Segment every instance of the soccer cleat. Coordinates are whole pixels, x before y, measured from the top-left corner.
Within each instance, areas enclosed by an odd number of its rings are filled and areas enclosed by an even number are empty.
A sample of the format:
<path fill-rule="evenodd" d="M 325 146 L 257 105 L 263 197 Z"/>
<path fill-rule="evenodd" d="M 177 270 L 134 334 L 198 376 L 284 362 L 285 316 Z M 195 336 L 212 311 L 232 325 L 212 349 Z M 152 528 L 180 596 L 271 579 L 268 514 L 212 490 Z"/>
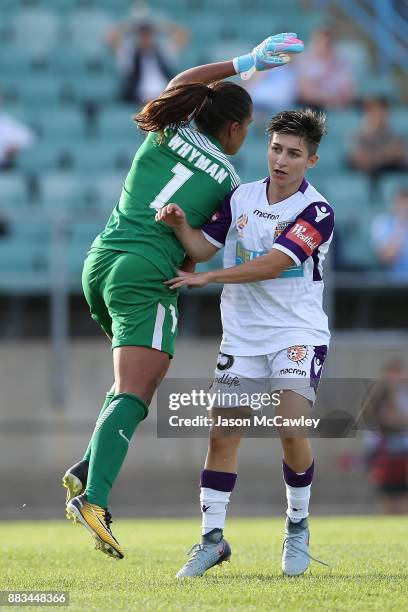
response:
<path fill-rule="evenodd" d="M 115 537 L 113 535 L 110 526 L 112 518 L 108 510 L 92 503 L 88 502 L 84 494 L 76 497 L 67 503 L 67 514 L 68 518 L 73 519 L 75 523 L 80 522 L 85 526 L 95 539 L 95 548 L 116 559 L 122 559 L 124 555 L 123 551 Z"/>
<path fill-rule="evenodd" d="M 285 537 L 283 545 L 282 560 L 282 571 L 287 576 L 297 576 L 303 574 L 307 569 L 310 563 L 309 544 L 309 531 L 307 518 L 303 518 L 300 522 L 294 523 L 287 516 L 285 528 Z"/>
<path fill-rule="evenodd" d="M 88 473 L 89 463 L 88 461 L 80 461 L 67 470 L 62 479 L 63 487 L 67 489 L 66 498 L 66 506 L 70 500 L 84 492 L 86 487 Z"/>
<path fill-rule="evenodd" d="M 229 544 L 223 537 L 223 530 L 215 528 L 206 535 L 202 536 L 201 543 L 195 545 L 189 550 L 190 557 L 186 564 L 182 567 L 176 575 L 177 579 L 185 578 L 200 577 L 209 569 L 214 566 L 230 560 L 231 554 L 231 549 Z"/>

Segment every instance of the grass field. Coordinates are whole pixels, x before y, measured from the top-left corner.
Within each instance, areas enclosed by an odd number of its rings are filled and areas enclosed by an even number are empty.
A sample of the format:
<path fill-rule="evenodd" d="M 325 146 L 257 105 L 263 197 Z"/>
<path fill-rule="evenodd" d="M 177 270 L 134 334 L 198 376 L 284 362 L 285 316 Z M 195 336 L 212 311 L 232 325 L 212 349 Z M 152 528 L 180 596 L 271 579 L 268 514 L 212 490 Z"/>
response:
<path fill-rule="evenodd" d="M 126 558 L 121 561 L 115 561 L 94 550 L 91 538 L 83 527 L 61 522 L 0 523 L 0 590 L 65 590 L 70 592 L 70 603 L 68 611 L 113 610 L 161 611 L 252 610 L 349 610 L 358 611 L 407 609 L 408 577 L 407 555 L 408 543 L 406 518 L 312 518 L 311 523 L 311 554 L 331 564 L 330 569 L 313 562 L 307 573 L 300 578 L 283 578 L 280 567 L 283 519 L 230 519 L 226 531 L 233 551 L 231 563 L 211 570 L 203 578 L 179 582 L 173 576 L 186 559 L 184 552 L 197 540 L 199 522 L 191 520 L 121 520 L 114 523 L 114 531 L 125 550 Z"/>

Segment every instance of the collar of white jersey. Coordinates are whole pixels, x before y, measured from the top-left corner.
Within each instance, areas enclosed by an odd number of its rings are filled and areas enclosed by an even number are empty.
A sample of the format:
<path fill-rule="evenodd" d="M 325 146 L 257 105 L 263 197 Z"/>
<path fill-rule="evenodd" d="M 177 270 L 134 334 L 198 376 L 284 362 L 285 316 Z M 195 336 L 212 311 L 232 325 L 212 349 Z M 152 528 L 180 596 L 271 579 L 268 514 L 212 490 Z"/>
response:
<path fill-rule="evenodd" d="M 304 178 L 303 179 L 301 184 L 298 189 L 298 191 L 304 194 L 309 185 L 308 181 Z M 270 177 L 268 175 L 268 177 L 264 179 L 263 183 L 267 184 L 266 190 L 267 189 L 268 189 L 270 181 Z"/>

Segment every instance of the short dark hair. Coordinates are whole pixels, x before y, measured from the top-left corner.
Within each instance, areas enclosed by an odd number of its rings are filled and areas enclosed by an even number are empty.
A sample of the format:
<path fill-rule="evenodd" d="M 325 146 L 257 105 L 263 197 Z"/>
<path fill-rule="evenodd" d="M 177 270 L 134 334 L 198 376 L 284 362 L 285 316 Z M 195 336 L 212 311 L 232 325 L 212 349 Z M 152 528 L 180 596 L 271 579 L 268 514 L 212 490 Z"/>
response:
<path fill-rule="evenodd" d="M 326 115 L 322 112 L 314 110 L 310 108 L 299 110 L 287 110 L 279 112 L 272 118 L 267 127 L 267 132 L 270 141 L 274 133 L 287 134 L 298 136 L 304 139 L 310 155 L 314 155 L 318 149 L 321 139 L 326 132 Z"/>

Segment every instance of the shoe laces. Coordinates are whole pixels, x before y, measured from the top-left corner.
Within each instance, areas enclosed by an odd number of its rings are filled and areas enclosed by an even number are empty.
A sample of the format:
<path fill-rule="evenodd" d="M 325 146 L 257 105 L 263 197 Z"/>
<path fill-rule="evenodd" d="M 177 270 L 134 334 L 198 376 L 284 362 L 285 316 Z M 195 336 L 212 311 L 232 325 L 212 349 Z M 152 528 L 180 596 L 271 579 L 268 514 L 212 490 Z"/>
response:
<path fill-rule="evenodd" d="M 196 543 L 198 544 L 193 545 L 186 554 L 191 555 L 187 563 L 187 565 L 188 565 L 194 562 L 200 552 L 205 550 L 205 544 L 200 543 Z"/>
<path fill-rule="evenodd" d="M 314 557 L 307 551 L 301 548 L 297 548 L 296 544 L 302 544 L 302 533 L 294 534 L 289 536 L 285 538 L 283 546 L 284 549 L 286 543 L 290 543 L 286 550 L 286 555 L 289 559 L 295 557 L 296 553 L 303 554 L 307 556 L 312 560 L 318 563 L 327 567 L 330 567 L 330 565 Z"/>
<path fill-rule="evenodd" d="M 105 511 L 104 518 L 106 525 L 109 531 L 111 531 L 111 530 L 110 526 L 113 521 L 111 513 L 106 509 Z"/>

